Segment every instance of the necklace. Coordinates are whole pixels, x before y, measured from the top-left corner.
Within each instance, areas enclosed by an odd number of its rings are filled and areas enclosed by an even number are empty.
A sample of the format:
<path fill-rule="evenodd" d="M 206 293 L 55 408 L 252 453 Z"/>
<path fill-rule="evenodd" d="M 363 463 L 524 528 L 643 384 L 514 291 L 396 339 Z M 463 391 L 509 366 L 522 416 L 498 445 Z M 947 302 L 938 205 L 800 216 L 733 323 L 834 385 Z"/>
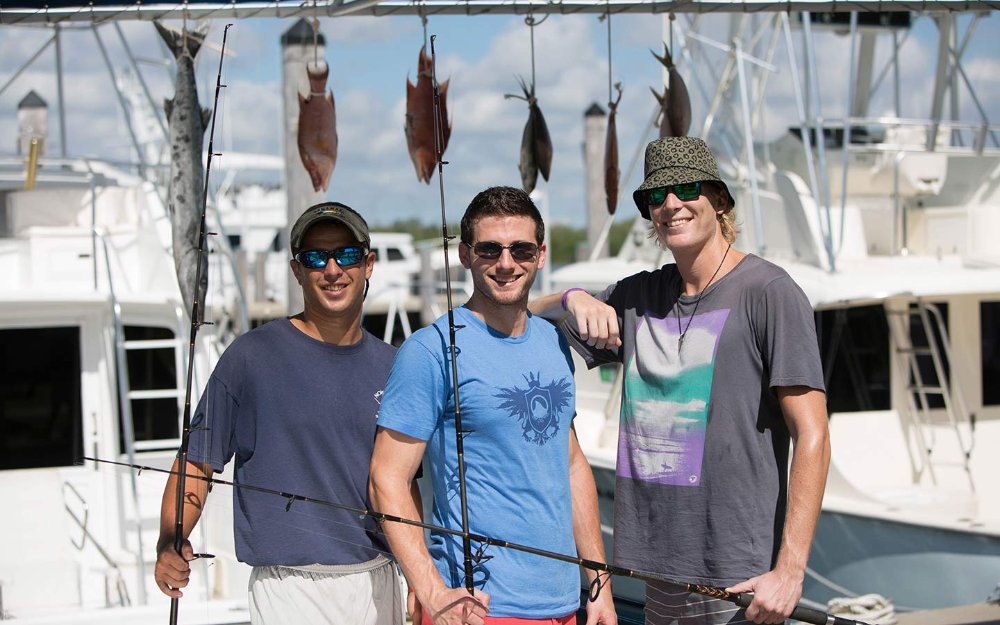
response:
<path fill-rule="evenodd" d="M 678 352 L 680 352 L 683 342 L 696 314 L 698 306 L 703 297 L 705 292 L 720 272 L 731 248 L 731 244 L 729 244 L 719 265 L 704 288 L 698 295 L 694 303 L 694 308 L 688 320 L 687 324 L 682 331 L 680 312 L 681 301 L 678 299 L 675 309 L 679 335 L 678 346 Z M 681 288 L 683 292 L 683 281 Z"/>

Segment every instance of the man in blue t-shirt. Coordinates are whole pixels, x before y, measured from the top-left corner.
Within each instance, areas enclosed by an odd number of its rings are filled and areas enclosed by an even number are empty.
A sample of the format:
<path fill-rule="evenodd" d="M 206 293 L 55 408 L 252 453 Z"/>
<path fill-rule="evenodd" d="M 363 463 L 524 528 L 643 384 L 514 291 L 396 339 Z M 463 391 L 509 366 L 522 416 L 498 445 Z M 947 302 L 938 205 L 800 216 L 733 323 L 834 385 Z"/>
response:
<path fill-rule="evenodd" d="M 464 438 L 464 474 L 470 532 L 599 561 L 604 559 L 592 471 L 578 444 L 572 422 L 575 412 L 573 369 L 568 347 L 555 325 L 526 313 L 528 293 L 539 268 L 545 264 L 544 223 L 527 193 L 510 187 L 493 187 L 474 197 L 461 221 L 460 261 L 472 273 L 474 292 L 466 305 L 455 310 L 458 394 Z M 371 494 L 376 510 L 410 519 L 421 518 L 408 491 L 423 459 L 433 486 L 433 524 L 456 530 L 462 530 L 456 450 L 455 410 L 448 317 L 443 317 L 412 335 L 401 348 L 393 364 L 378 418 L 379 429 L 371 466 Z M 574 622 L 579 603 L 579 570 L 575 565 L 500 547 L 486 549 L 474 564 L 475 596 L 465 589 L 462 539 L 432 529 L 428 546 L 420 527 L 384 522 L 384 532 L 423 610 L 422 623 L 523 623 L 541 619 L 548 624 Z M 608 586 L 587 607 L 589 625 L 617 623 Z"/>
<path fill-rule="evenodd" d="M 359 214 L 343 204 L 329 202 L 309 207 L 297 220 L 290 233 L 292 272 L 303 291 L 304 311 L 291 317 L 275 320 L 240 337 L 225 352 L 213 372 L 192 420 L 186 473 L 209 477 L 235 457 L 235 483 L 327 500 L 356 508 L 368 508 L 367 469 L 373 448 L 378 407 L 395 349 L 360 328 L 362 305 L 374 264 L 367 223 Z M 237 559 L 253 566 L 249 590 L 252 623 L 361 623 L 369 625 L 401 625 L 404 616 L 398 574 L 373 520 L 342 510 L 300 503 L 288 511 L 285 500 L 253 489 L 233 488 L 233 512 Z M 180 554 L 174 550 L 176 479 L 172 475 L 164 492 L 155 579 L 163 594 L 177 598 L 188 584 L 193 550 L 186 540 Z M 186 539 L 200 518 L 207 492 L 205 480 L 187 479 L 183 531 Z"/>

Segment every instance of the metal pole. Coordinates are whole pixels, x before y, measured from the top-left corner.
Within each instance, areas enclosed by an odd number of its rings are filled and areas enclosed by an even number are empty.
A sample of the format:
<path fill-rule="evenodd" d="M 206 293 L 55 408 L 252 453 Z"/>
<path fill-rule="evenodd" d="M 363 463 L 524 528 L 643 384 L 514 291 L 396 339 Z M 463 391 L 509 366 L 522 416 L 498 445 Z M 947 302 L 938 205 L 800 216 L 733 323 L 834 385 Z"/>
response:
<path fill-rule="evenodd" d="M 138 141 L 131 122 L 128 107 L 118 86 L 117 79 L 107 51 L 99 34 L 96 25 L 92 25 L 91 28 L 97 42 L 112 81 L 112 86 L 116 94 L 121 107 L 126 127 L 138 157 L 138 168 L 141 176 L 145 178 L 147 169 L 141 147 Z"/>
<path fill-rule="evenodd" d="M 749 99 L 741 41 L 738 37 L 733 42 L 740 90 L 740 102 L 742 111 L 744 131 L 744 140 L 750 184 L 752 205 L 755 223 L 754 232 L 758 252 L 762 255 L 766 252 L 763 218 L 760 205 L 752 131 L 751 113 Z"/>
<path fill-rule="evenodd" d="M 817 144 L 818 170 L 819 188 L 821 192 L 823 212 L 826 220 L 826 229 L 824 235 L 824 243 L 827 248 L 831 273 L 835 271 L 836 267 L 832 241 L 832 221 L 830 211 L 830 201 L 828 177 L 825 152 L 825 139 L 819 92 L 818 76 L 813 38 L 812 38 L 810 13 L 805 11 L 802 15 L 803 38 L 811 89 L 810 102 L 814 102 L 817 113 L 814 118 Z"/>
<path fill-rule="evenodd" d="M 849 158 L 849 149 L 851 137 L 851 113 L 853 108 L 855 85 L 857 74 L 856 59 L 855 55 L 857 47 L 857 12 L 850 12 L 850 44 L 848 84 L 844 123 L 842 131 L 842 176 L 840 225 L 836 250 L 838 254 L 843 248 L 846 217 Z"/>
<path fill-rule="evenodd" d="M 61 27 L 56 23 L 54 32 L 56 65 L 57 89 L 57 94 L 59 113 L 60 153 L 63 158 L 67 157 L 66 123 L 65 118 L 65 105 L 63 83 L 61 44 Z"/>

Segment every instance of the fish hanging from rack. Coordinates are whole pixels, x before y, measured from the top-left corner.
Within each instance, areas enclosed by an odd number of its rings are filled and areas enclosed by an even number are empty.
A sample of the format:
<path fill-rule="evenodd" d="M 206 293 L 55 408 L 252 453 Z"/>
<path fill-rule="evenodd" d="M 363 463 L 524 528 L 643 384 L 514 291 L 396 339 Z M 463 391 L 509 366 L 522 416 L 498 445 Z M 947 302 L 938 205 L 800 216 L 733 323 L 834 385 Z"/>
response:
<path fill-rule="evenodd" d="M 414 165 L 418 180 L 429 184 L 438 161 L 437 148 L 435 143 L 434 98 L 433 90 L 432 59 L 426 53 L 426 48 L 422 47 L 419 54 L 417 80 L 415 86 L 407 77 L 407 90 L 405 124 L 404 128 L 410 157 Z M 438 122 L 441 132 L 441 155 L 445 152 L 450 137 L 451 127 L 447 117 L 446 99 L 449 81 L 446 80 L 439 85 L 439 101 Z"/>
<path fill-rule="evenodd" d="M 618 146 L 616 124 L 616 111 L 622 96 L 622 90 L 621 83 L 616 83 L 615 88 L 618 92 L 618 97 L 613 101 L 609 101 L 609 111 L 606 137 L 604 167 L 605 171 L 605 188 L 608 213 L 612 215 L 616 212 L 619 190 L 619 180 L 620 176 Z"/>
<path fill-rule="evenodd" d="M 550 135 L 543 115 L 537 103 L 534 84 L 529 88 L 523 79 L 518 78 L 520 85 L 524 93 L 524 97 L 511 94 L 505 94 L 505 98 L 511 98 L 524 99 L 529 104 L 529 116 L 523 131 L 520 152 L 519 170 L 524 191 L 530 194 L 536 186 L 538 176 L 540 172 L 544 180 L 548 181 L 552 162 L 553 148 Z"/>
<path fill-rule="evenodd" d="M 660 105 L 660 122 L 659 126 L 660 138 L 686 136 L 691 124 L 691 103 L 688 91 L 683 79 L 673 63 L 669 48 L 664 44 L 664 53 L 662 57 L 651 51 L 652 55 L 668 70 L 668 83 L 662 96 L 654 89 L 650 88 Z"/>
<path fill-rule="evenodd" d="M 175 97 L 164 101 L 164 107 L 169 129 L 170 163 L 167 206 L 171 218 L 174 261 L 180 289 L 186 310 L 192 310 L 195 297 L 202 304 L 199 308 L 199 317 L 203 317 L 208 278 L 207 254 L 200 255 L 202 262 L 201 283 L 196 286 L 198 272 L 199 244 L 204 188 L 204 171 L 202 157 L 203 137 L 211 117 L 211 110 L 200 108 L 195 79 L 194 60 L 207 34 L 207 24 L 194 31 L 174 31 L 154 22 L 156 29 L 176 59 Z"/>
<path fill-rule="evenodd" d="M 308 97 L 298 94 L 299 107 L 298 134 L 297 138 L 300 157 L 310 177 L 314 190 L 318 192 L 326 190 L 336 163 L 338 142 L 336 127 L 336 113 L 332 90 L 328 91 L 326 86 L 329 75 L 329 65 L 320 60 L 315 64 L 305 63 L 310 90 Z"/>

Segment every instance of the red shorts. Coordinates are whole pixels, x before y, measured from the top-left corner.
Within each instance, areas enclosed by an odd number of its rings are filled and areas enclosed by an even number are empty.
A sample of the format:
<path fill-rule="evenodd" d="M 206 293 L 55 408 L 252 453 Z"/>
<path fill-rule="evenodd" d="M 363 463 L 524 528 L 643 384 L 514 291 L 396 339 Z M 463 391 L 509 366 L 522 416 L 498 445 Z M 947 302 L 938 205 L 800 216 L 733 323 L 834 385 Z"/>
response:
<path fill-rule="evenodd" d="M 534 619 L 530 618 L 510 617 L 497 617 L 485 616 L 485 625 L 572 625 L 575 621 L 575 612 L 562 617 Z M 432 625 L 429 615 L 425 612 L 422 618 L 422 625 Z"/>

